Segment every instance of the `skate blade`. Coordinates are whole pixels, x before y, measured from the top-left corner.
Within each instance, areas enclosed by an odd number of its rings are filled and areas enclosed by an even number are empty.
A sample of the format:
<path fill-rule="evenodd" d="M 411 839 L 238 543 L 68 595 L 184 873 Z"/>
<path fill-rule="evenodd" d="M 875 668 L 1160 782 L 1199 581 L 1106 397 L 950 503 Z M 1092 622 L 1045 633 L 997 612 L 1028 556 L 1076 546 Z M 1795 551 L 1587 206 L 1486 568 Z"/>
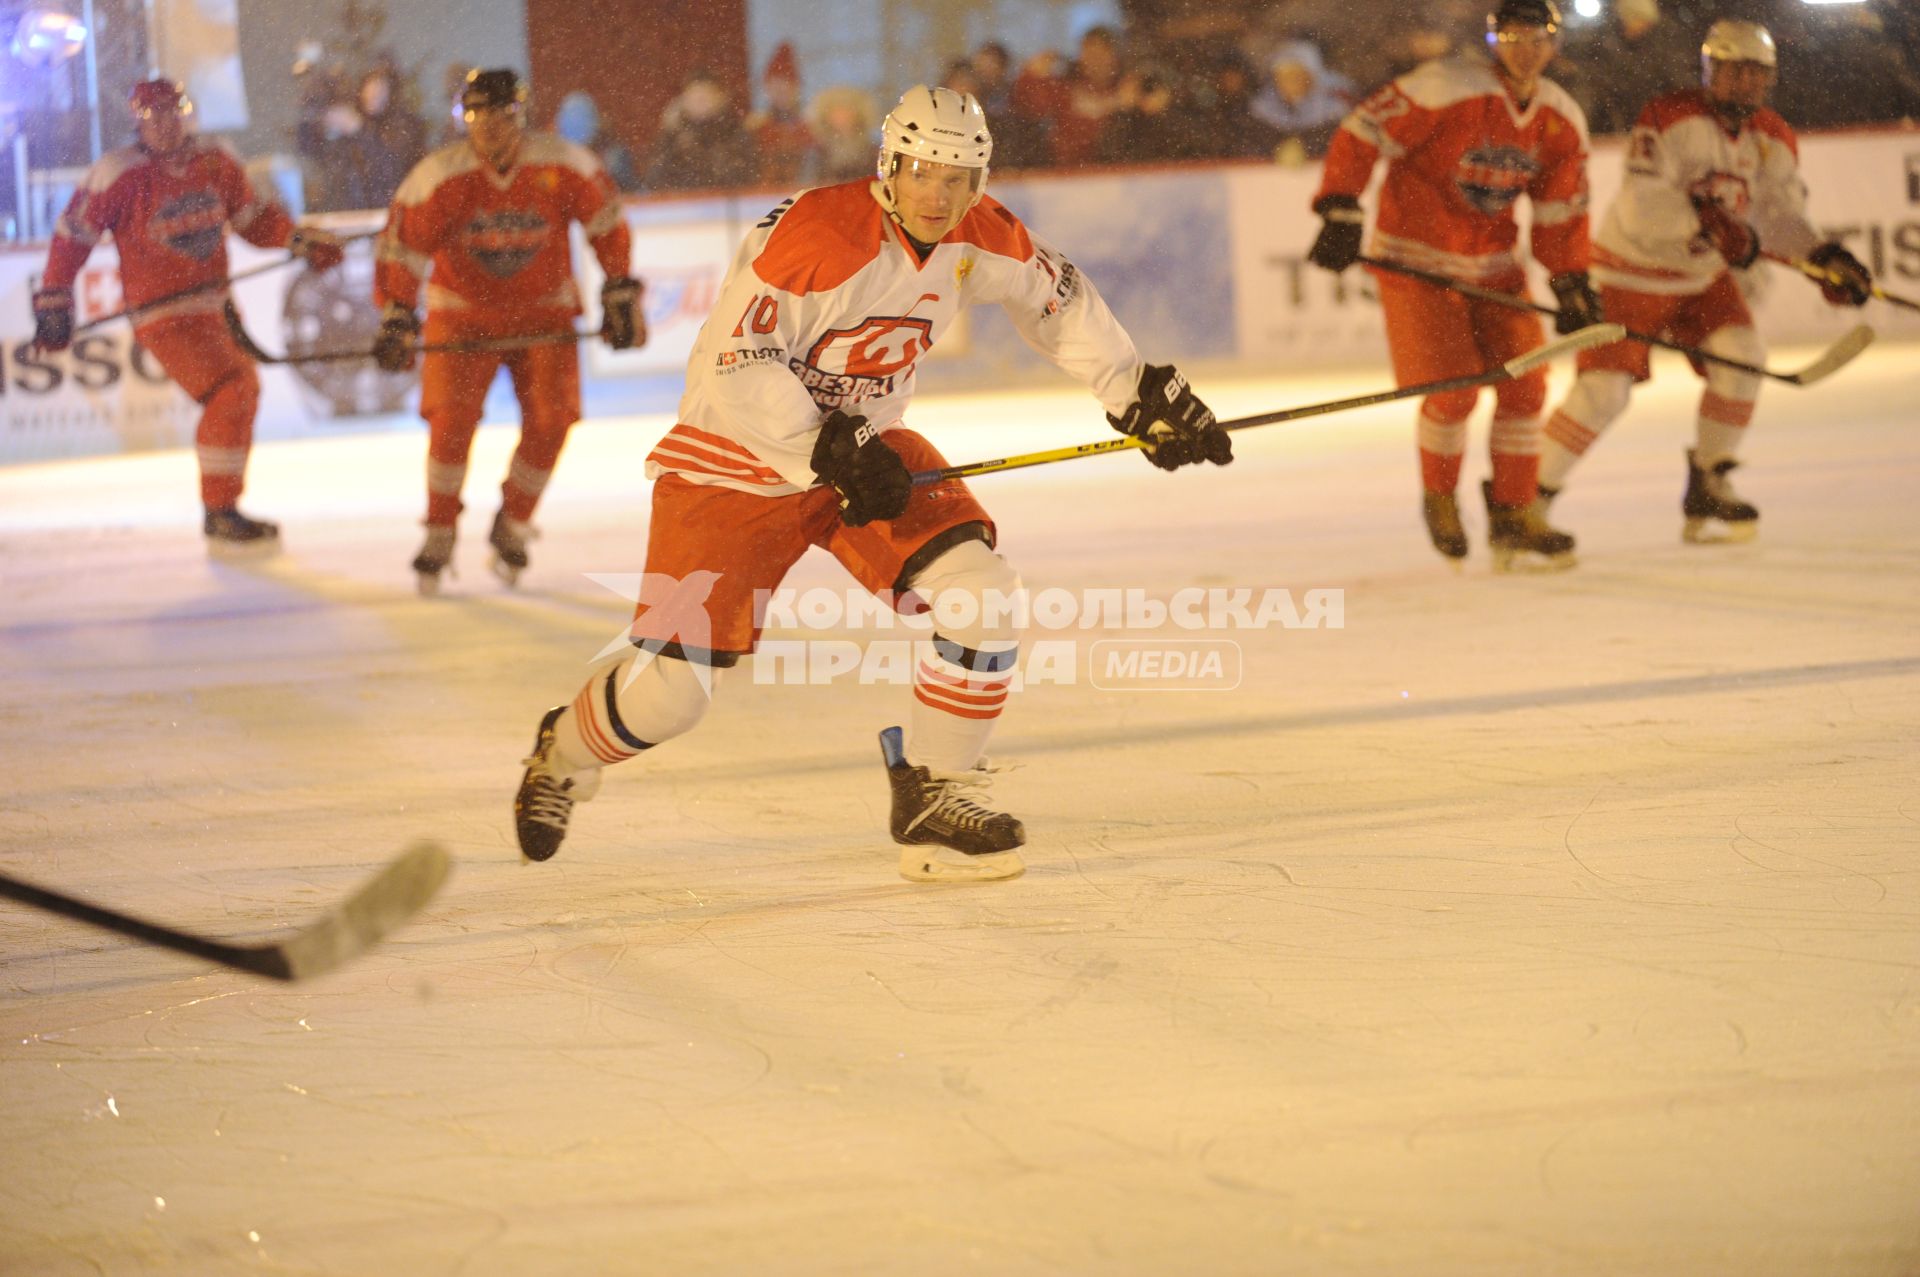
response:
<path fill-rule="evenodd" d="M 1690 544 L 1735 544 L 1749 542 L 1757 538 L 1758 520 L 1727 523 L 1709 518 L 1688 518 L 1684 523 L 1682 535 L 1683 542 Z"/>
<path fill-rule="evenodd" d="M 420 597 L 437 597 L 441 591 L 441 579 L 439 573 L 418 572 L 417 577 L 417 589 Z"/>
<path fill-rule="evenodd" d="M 1495 549 L 1492 555 L 1494 573 L 1503 574 L 1549 574 L 1569 570 L 1577 565 L 1577 559 L 1572 550 L 1558 555 L 1546 555 L 1510 549 Z"/>
<path fill-rule="evenodd" d="M 260 538 L 253 541 L 241 542 L 213 539 L 207 540 L 207 551 L 210 559 L 231 563 L 245 563 L 256 562 L 276 556 L 281 551 L 281 544 L 277 536 Z"/>
<path fill-rule="evenodd" d="M 491 564 L 491 568 L 495 576 L 510 588 L 515 587 L 524 568 L 512 565 L 496 555 Z"/>
<path fill-rule="evenodd" d="M 1005 880 L 1021 875 L 1027 867 L 1016 850 L 978 855 L 969 855 L 936 845 L 911 845 L 902 847 L 899 865 L 899 873 L 909 881 L 951 883 Z"/>

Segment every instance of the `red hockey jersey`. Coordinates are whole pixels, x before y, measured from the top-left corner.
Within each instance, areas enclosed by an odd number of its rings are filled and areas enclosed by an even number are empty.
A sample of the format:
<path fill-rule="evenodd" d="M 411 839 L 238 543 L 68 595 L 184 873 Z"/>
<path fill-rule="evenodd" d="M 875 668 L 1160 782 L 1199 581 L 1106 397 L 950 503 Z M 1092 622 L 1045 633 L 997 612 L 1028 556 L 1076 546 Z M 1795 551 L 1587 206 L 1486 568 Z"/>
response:
<path fill-rule="evenodd" d="M 293 220 L 282 205 L 256 196 L 237 157 L 223 143 L 190 137 L 181 148 L 162 158 L 135 147 L 120 148 L 104 156 L 94 165 L 57 223 L 42 284 L 49 289 L 69 289 L 96 244 L 111 232 L 118 252 L 124 304 L 136 308 L 194 286 L 224 280 L 229 273 L 225 239 L 227 226 L 260 247 L 285 247 L 293 229 Z M 219 310 L 227 297 L 225 289 L 210 289 L 142 314 L 142 325 L 185 312 Z"/>
<path fill-rule="evenodd" d="M 1426 63 L 1375 92 L 1347 117 L 1330 146 L 1319 195 L 1361 195 L 1379 158 L 1388 159 L 1371 249 L 1374 255 L 1474 282 L 1511 284 L 1519 278 L 1515 205 L 1523 193 L 1532 200 L 1532 255 L 1553 274 L 1586 270 L 1589 263 L 1587 159 L 1588 135 L 1584 113 L 1563 89 L 1544 78 L 1524 111 L 1516 104 L 1485 55 L 1468 54 Z"/>
<path fill-rule="evenodd" d="M 417 306 L 422 279 L 427 279 L 427 308 L 490 331 L 536 330 L 565 323 L 582 310 L 573 272 L 569 222 L 580 222 L 603 270 L 610 278 L 629 274 L 630 237 L 615 188 L 593 153 L 548 133 L 528 132 L 512 167 L 504 174 L 492 170 L 464 140 L 431 153 L 411 171 L 397 192 L 377 248 L 375 303 Z"/>

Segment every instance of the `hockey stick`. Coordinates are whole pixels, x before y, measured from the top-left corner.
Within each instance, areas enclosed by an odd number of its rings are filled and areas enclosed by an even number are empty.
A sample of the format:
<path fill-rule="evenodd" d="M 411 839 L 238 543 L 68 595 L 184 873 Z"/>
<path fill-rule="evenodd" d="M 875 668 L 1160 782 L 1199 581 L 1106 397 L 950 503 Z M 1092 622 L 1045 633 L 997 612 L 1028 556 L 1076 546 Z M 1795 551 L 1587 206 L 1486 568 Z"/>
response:
<path fill-rule="evenodd" d="M 303 260 L 302 256 L 290 255 L 237 272 L 216 280 L 209 280 L 150 301 L 90 320 L 74 328 L 73 333 L 77 336 L 121 319 L 132 319 L 190 297 L 224 289 L 237 282 L 276 270 Z M 339 239 L 342 245 L 376 236 L 381 232 L 373 231 Z"/>
<path fill-rule="evenodd" d="M 1874 341 L 1874 329 L 1864 324 L 1851 329 L 1804 369 L 1783 373 L 1648 334 L 1625 330 L 1626 339 L 1683 353 L 1693 358 L 1802 387 L 1812 385 L 1842 368 Z M 1557 316 L 1558 310 L 1511 294 L 1480 288 L 1449 276 L 1365 255 L 1357 259 L 1363 264 L 1514 309 L 1530 310 L 1546 316 Z"/>
<path fill-rule="evenodd" d="M 142 941 L 209 960 L 220 965 L 285 981 L 297 981 L 323 974 L 361 954 L 421 907 L 435 894 L 449 872 L 450 862 L 441 847 L 423 841 L 401 854 L 338 906 L 304 928 L 277 942 L 253 946 L 222 943 L 116 912 L 0 874 L 0 895 Z"/>
<path fill-rule="evenodd" d="M 1221 422 L 1221 429 L 1232 431 L 1302 419 L 1444 392 L 1486 386 L 1523 376 L 1555 359 L 1580 350 L 1621 340 L 1625 330 L 1617 324 L 1598 324 L 1561 338 L 1484 372 L 1401 387 L 1388 391 L 1292 408 Z M 912 483 L 922 485 L 1149 446 L 1137 437 L 1123 435 L 1098 442 L 912 473 Z"/>
<path fill-rule="evenodd" d="M 598 331 L 582 332 L 570 329 L 560 332 L 523 336 L 480 339 L 470 341 L 414 345 L 411 349 L 414 354 L 446 353 L 460 354 L 519 351 L 539 346 L 572 343 L 599 336 Z M 224 318 L 230 333 L 245 354 L 256 363 L 271 365 L 294 365 L 319 362 L 373 361 L 373 350 L 333 351 L 274 356 L 259 346 L 246 331 L 236 308 L 229 300 L 224 309 Z"/>
<path fill-rule="evenodd" d="M 1843 280 L 1809 261 L 1769 252 L 1762 252 L 1768 259 L 1796 269 L 1811 280 L 1823 284 L 1844 284 Z M 1870 284 L 1871 296 L 1902 308 L 1920 311 L 1920 302 L 1889 292 L 1877 284 Z"/>

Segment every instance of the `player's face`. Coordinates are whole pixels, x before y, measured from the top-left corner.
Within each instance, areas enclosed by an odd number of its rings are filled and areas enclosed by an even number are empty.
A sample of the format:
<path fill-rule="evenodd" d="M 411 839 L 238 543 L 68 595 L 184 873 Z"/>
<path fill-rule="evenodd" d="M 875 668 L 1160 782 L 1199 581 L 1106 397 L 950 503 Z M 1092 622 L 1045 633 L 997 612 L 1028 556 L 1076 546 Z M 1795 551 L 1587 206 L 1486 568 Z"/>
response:
<path fill-rule="evenodd" d="M 892 180 L 895 208 L 909 233 L 923 243 L 935 243 L 955 227 L 972 205 L 980 170 L 906 158 L 901 158 Z"/>
<path fill-rule="evenodd" d="M 516 105 L 468 109 L 464 114 L 470 144 L 481 159 L 497 169 L 504 169 L 511 164 L 520 143 L 524 125 L 522 108 Z"/>
<path fill-rule="evenodd" d="M 182 112 L 169 108 L 148 108 L 138 112 L 136 121 L 139 140 L 142 146 L 151 153 L 163 155 L 178 149 L 184 142 L 187 132 L 187 120 Z"/>
<path fill-rule="evenodd" d="M 1710 64 L 1708 94 L 1715 102 L 1730 105 L 1750 113 L 1763 106 L 1776 78 L 1776 70 L 1757 62 L 1715 61 Z"/>
<path fill-rule="evenodd" d="M 1525 86 L 1535 83 L 1558 51 L 1558 32 L 1546 27 L 1515 25 L 1501 28 L 1492 41 L 1495 59 L 1516 84 Z"/>

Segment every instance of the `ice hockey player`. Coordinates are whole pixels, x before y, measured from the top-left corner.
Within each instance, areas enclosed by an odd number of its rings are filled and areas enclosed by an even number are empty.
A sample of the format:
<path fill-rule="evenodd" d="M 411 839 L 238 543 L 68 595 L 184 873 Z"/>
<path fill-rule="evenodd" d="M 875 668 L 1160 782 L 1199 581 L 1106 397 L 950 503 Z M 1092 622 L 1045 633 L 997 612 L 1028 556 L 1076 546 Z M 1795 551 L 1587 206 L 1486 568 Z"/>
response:
<path fill-rule="evenodd" d="M 197 137 L 190 128 L 193 104 L 179 83 L 158 77 L 134 85 L 128 98 L 137 129 L 137 144 L 112 151 L 93 165 L 56 225 L 40 287 L 34 292 L 35 347 L 48 352 L 65 349 L 72 340 L 75 314 L 73 284 L 96 244 L 111 233 L 118 255 L 123 301 L 134 315 L 134 337 L 202 410 L 195 434 L 204 516 L 203 529 L 210 551 L 269 551 L 278 547 L 278 525 L 246 516 L 236 508 L 242 494 L 260 388 L 254 364 L 232 339 L 222 317 L 229 271 L 225 237 L 228 228 L 261 248 L 286 248 L 316 270 L 330 269 L 343 257 L 338 239 L 316 228 L 297 227 L 285 207 L 253 191 L 239 159 L 221 143 Z"/>
<path fill-rule="evenodd" d="M 379 246 L 374 298 L 384 313 L 375 358 L 389 372 L 410 369 L 423 334 L 415 305 L 427 274 L 427 345 L 566 334 L 582 308 L 573 272 L 568 223 L 579 221 L 604 273 L 600 337 L 614 350 L 645 344 L 640 283 L 629 275 L 630 237 L 615 188 L 593 153 L 551 134 L 525 129 L 526 88 L 512 69 L 477 69 L 468 74 L 459 99 L 467 136 L 430 154 L 410 172 L 396 193 Z M 489 532 L 495 573 L 512 585 L 527 565 L 532 516 L 580 408 L 578 352 L 572 341 L 548 342 L 510 351 L 432 352 L 423 356 L 420 412 L 429 426 L 426 539 L 413 564 L 422 594 L 434 594 L 451 561 L 470 449 L 490 384 L 502 362 L 507 366 L 522 413 L 521 435 L 502 486 L 502 504 Z"/>
<path fill-rule="evenodd" d="M 779 205 L 746 236 L 691 357 L 678 420 L 647 460 L 654 487 L 644 583 L 630 636 L 637 650 L 541 720 L 514 807 L 524 855 L 542 861 L 558 851 L 574 804 L 597 791 L 603 769 L 691 730 L 705 712 L 711 675 L 752 652 L 760 635 L 755 593 L 774 589 L 811 544 L 826 549 L 873 593 L 930 606 L 937 628 L 918 647 L 908 728 L 881 732 L 902 875 L 917 881 L 1001 879 L 1021 873 L 1022 822 L 989 806 L 982 752 L 1007 699 L 1017 651 L 1016 617 L 1003 604 L 1019 591 L 1019 576 L 996 551 L 993 521 L 962 482 L 914 485 L 909 475 L 946 464 L 930 443 L 901 423 L 914 389 L 917 359 L 949 332 L 967 304 L 1000 303 L 1026 341 L 1089 387 L 1117 430 L 1148 442 L 1147 459 L 1161 469 L 1232 460 L 1230 438 L 1172 365 L 1145 365 L 1089 279 L 985 192 L 993 140 L 974 97 L 944 88 L 913 87 L 884 120 L 876 178 L 805 191 Z"/>
<path fill-rule="evenodd" d="M 1747 307 L 1753 267 L 1761 249 L 1814 262 L 1834 277 L 1822 290 L 1832 304 L 1862 305 L 1870 297 L 1871 277 L 1865 267 L 1838 243 L 1825 243 L 1807 218 L 1793 131 L 1764 102 L 1776 76 L 1776 45 L 1764 26 L 1726 19 L 1710 26 L 1702 48 L 1702 87 L 1663 95 L 1645 107 L 1631 136 L 1625 179 L 1596 239 L 1594 267 L 1607 320 L 1752 365 L 1763 364 L 1766 352 Z M 1722 364 L 1695 362 L 1705 380 L 1683 502 L 1683 539 L 1690 542 L 1751 539 L 1757 531 L 1759 511 L 1735 492 L 1728 478 L 1754 409 L 1761 378 Z M 1541 478 L 1543 506 L 1564 486 L 1575 464 L 1627 406 L 1632 385 L 1650 376 L 1649 349 L 1642 343 L 1628 341 L 1581 352 L 1575 385 L 1546 428 Z"/>
<path fill-rule="evenodd" d="M 1561 14 L 1551 0 L 1501 0 L 1487 19 L 1488 53 L 1468 52 L 1421 65 L 1375 92 L 1347 117 L 1330 147 L 1314 209 L 1324 220 L 1308 259 L 1335 273 L 1356 263 L 1362 244 L 1361 194 L 1378 159 L 1387 159 L 1372 245 L 1372 255 L 1519 297 L 1526 292 L 1513 207 L 1523 193 L 1532 200 L 1532 252 L 1550 274 L 1564 333 L 1599 321 L 1599 301 L 1588 280 L 1587 133 L 1584 115 L 1568 94 L 1542 74 L 1558 50 Z M 1473 374 L 1538 348 L 1546 339 L 1537 316 L 1400 275 L 1376 272 L 1395 377 L 1401 386 Z M 1494 566 L 1571 567 L 1574 539 L 1546 524 L 1535 502 L 1545 369 L 1497 385 L 1491 437 L 1491 481 L 1484 485 Z M 1425 520 L 1435 548 L 1450 559 L 1464 559 L 1469 547 L 1455 495 L 1476 389 L 1429 395 L 1420 406 L 1417 428 Z"/>

